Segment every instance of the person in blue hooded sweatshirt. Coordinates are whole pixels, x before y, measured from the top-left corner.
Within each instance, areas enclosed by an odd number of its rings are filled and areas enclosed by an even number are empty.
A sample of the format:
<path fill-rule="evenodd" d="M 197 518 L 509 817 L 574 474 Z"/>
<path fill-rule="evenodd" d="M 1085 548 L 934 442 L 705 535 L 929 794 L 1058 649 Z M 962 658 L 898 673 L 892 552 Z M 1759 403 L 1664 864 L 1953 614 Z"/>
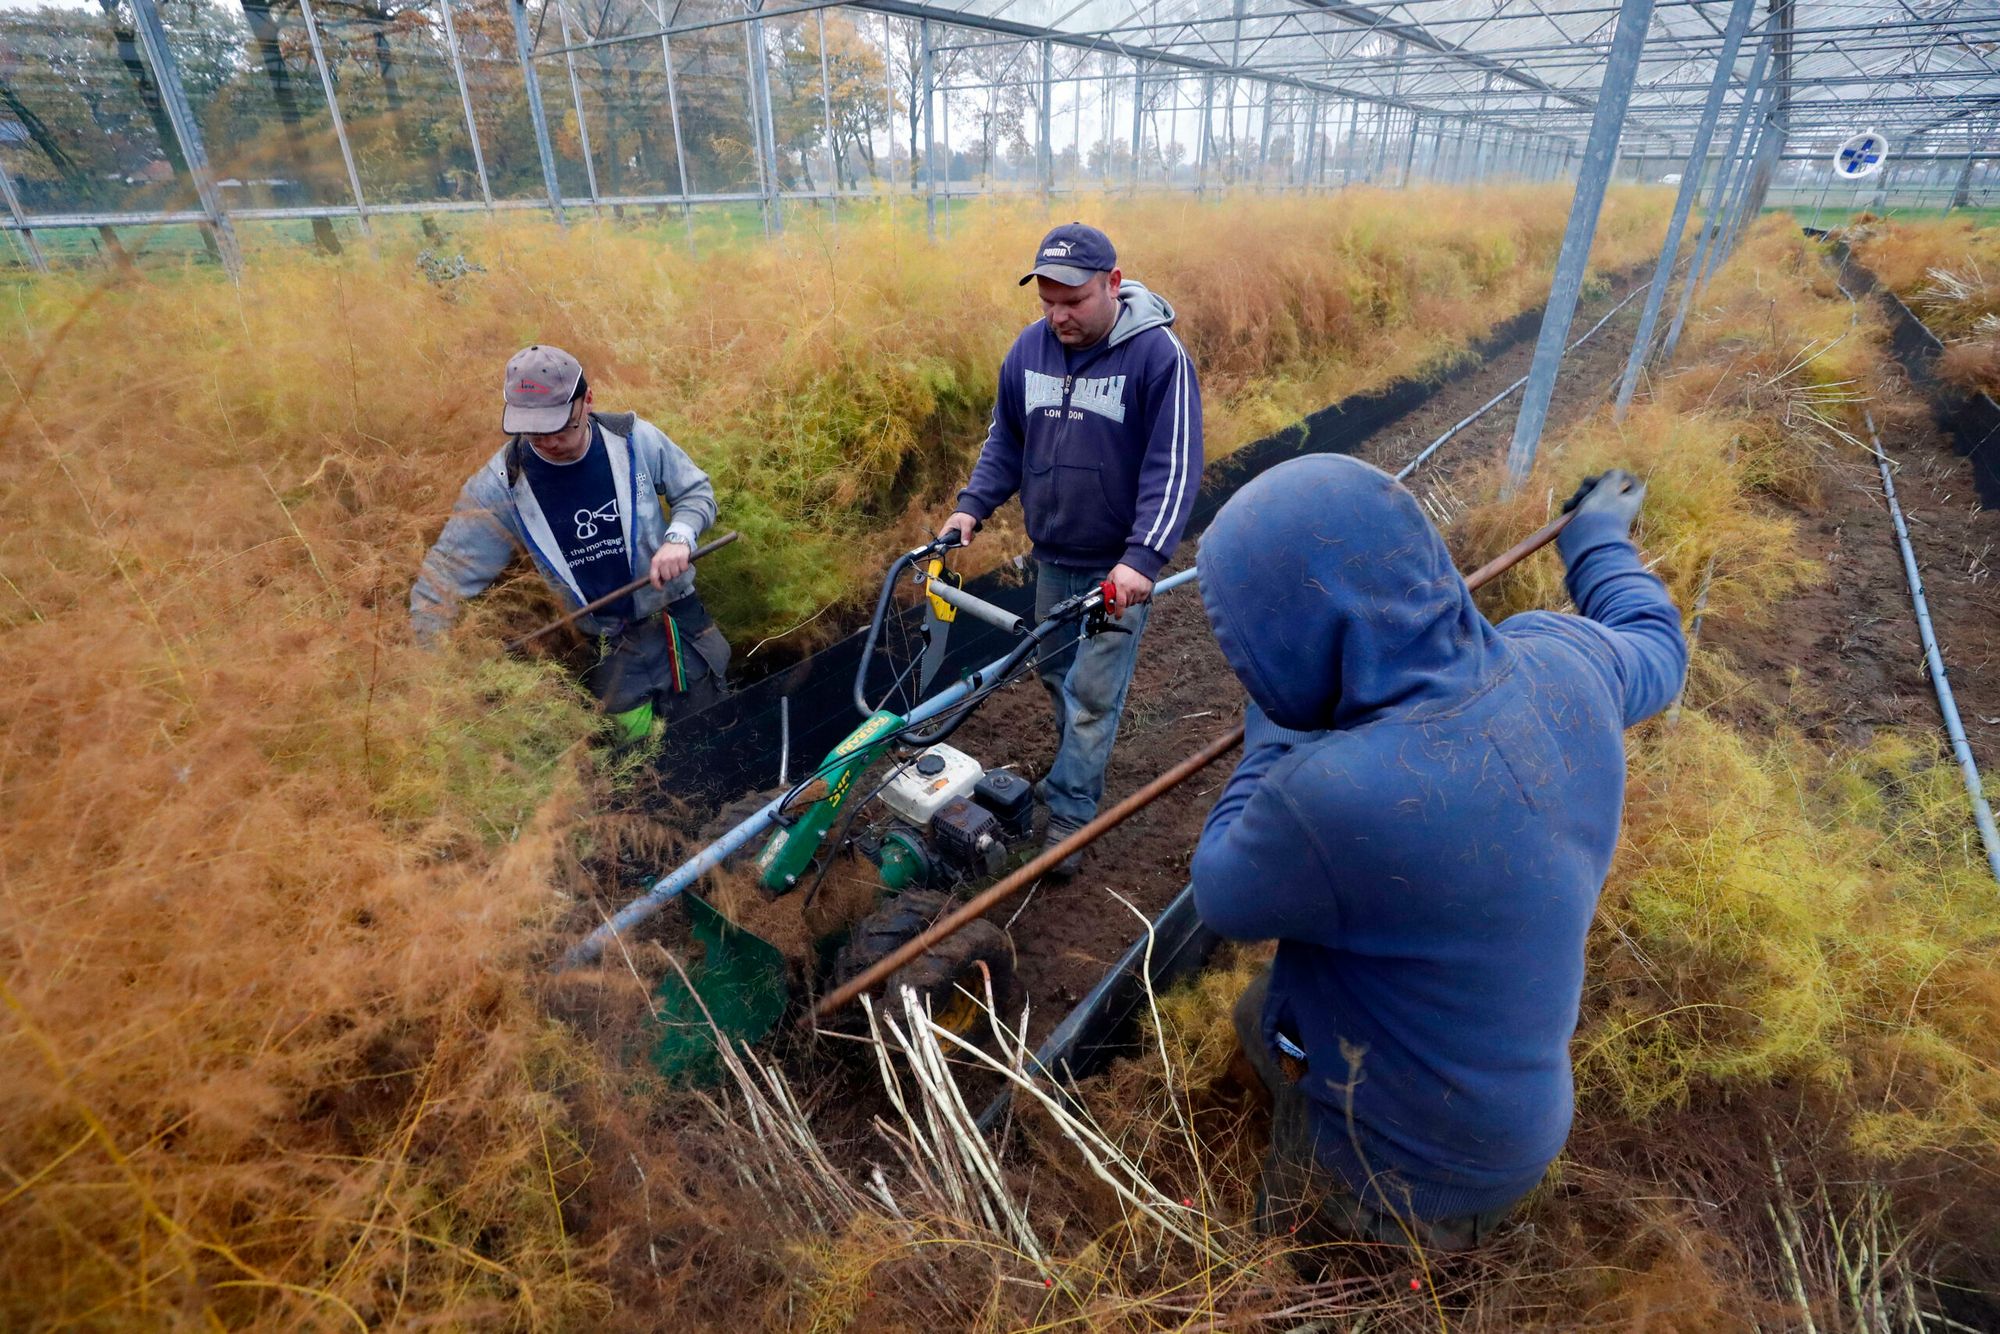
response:
<path fill-rule="evenodd" d="M 1243 1052 L 1273 1096 L 1272 1143 L 1258 1203 L 1259 1226 L 1311 1245 L 1358 1239 L 1460 1251 L 1479 1243 L 1541 1178 L 1569 1135 L 1573 1099 L 1569 1044 L 1578 1018 L 1587 933 L 1619 834 L 1625 778 L 1623 731 L 1666 707 L 1681 688 L 1687 653 L 1679 614 L 1662 583 L 1644 569 L 1629 534 L 1645 490 L 1632 474 L 1612 471 L 1580 493 L 1558 544 L 1577 615 L 1530 611 L 1491 625 L 1476 607 L 1442 539 L 1409 493 L 1383 472 L 1344 456 L 1288 461 L 1245 486 L 1216 516 L 1196 560 L 1204 602 L 1222 651 L 1249 695 L 1244 756 L 1210 814 L 1191 867 L 1201 920 L 1224 938 L 1278 941 L 1274 962 L 1236 1006 Z"/>
<path fill-rule="evenodd" d="M 1003 362 L 988 440 L 944 527 L 969 545 L 984 520 L 1018 491 L 1037 566 L 1037 618 L 1045 618 L 1056 604 L 1108 581 L 1117 595 L 1109 609 L 1126 633 L 1102 633 L 1043 656 L 1038 671 L 1055 707 L 1059 746 L 1050 769 L 1036 788 L 1048 811 L 1046 842 L 1052 846 L 1095 816 L 1130 683 L 1154 582 L 1177 548 L 1199 487 L 1203 463 L 1201 400 L 1194 364 L 1172 328 L 1176 313 L 1164 299 L 1123 276 L 1111 241 L 1097 228 L 1070 222 L 1045 235 L 1022 285 L 1035 281 L 1044 316 L 1020 333 Z M 1058 879 L 1076 875 L 1083 854 L 1077 851 L 1053 868 Z"/>

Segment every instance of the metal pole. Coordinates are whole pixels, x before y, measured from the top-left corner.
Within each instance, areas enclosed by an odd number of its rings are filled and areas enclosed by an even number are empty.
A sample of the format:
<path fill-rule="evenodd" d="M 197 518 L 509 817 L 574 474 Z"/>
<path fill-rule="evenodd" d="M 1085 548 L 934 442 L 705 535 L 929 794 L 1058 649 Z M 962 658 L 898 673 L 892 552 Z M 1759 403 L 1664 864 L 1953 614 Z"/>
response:
<path fill-rule="evenodd" d="M 1870 210 L 1878 212 L 1886 208 L 1892 173 L 1902 164 L 1899 160 L 1881 168 L 1876 175 L 1876 189 L 1869 205 Z"/>
<path fill-rule="evenodd" d="M 842 187 L 834 121 L 831 107 L 830 84 L 824 10 L 815 13 L 818 31 L 819 58 L 822 87 L 823 115 L 828 157 L 828 172 L 832 182 L 829 204 L 829 219 L 837 226 L 839 194 Z"/>
<path fill-rule="evenodd" d="M 887 122 L 888 154 L 884 161 L 885 176 L 893 194 L 895 184 L 894 167 L 896 109 L 893 58 L 893 39 L 889 16 L 885 13 L 882 17 L 884 38 L 885 96 L 885 111 Z M 914 158 L 913 154 L 912 181 L 914 185 Z M 893 220 L 893 206 L 889 212 Z"/>
<path fill-rule="evenodd" d="M 947 86 L 939 90 L 939 133 L 944 149 L 944 186 L 942 198 L 944 235 L 947 242 L 951 236 L 953 176 L 953 154 L 951 146 L 951 130 L 949 90 Z"/>
<path fill-rule="evenodd" d="M 934 107 L 935 100 L 933 53 L 930 19 L 919 19 L 920 43 L 920 77 L 924 139 L 923 153 L 926 196 L 927 237 L 934 243 L 937 237 L 936 216 L 937 211 L 936 186 Z"/>
<path fill-rule="evenodd" d="M 1102 141 L 1104 149 L 1102 174 L 1104 185 L 1108 189 L 1112 182 L 1117 110 L 1116 106 L 1117 80 L 1112 68 L 1114 62 L 1107 58 L 1105 64 L 1103 103 L 1101 114 Z"/>
<path fill-rule="evenodd" d="M 1508 455 L 1508 492 L 1517 488 L 1532 468 L 1586 269 L 1586 264 L 1625 118 L 1634 77 L 1645 42 L 1654 0 L 1622 0 L 1592 123 L 1583 172 L 1567 224 L 1523 402 Z"/>
<path fill-rule="evenodd" d="M 1140 183 L 1143 136 L 1143 121 L 1145 84 L 1143 66 L 1135 61 L 1135 90 L 1131 149 L 1133 162 L 1132 181 L 1135 191 Z"/>
<path fill-rule="evenodd" d="M 746 78 L 752 134 L 759 165 L 764 226 L 767 238 L 783 228 L 778 213 L 777 193 L 778 189 L 774 130 L 770 111 L 768 55 L 762 19 L 754 18 L 745 24 L 746 42 Z"/>
<path fill-rule="evenodd" d="M 1691 146 L 1656 268 L 1616 398 L 1614 421 L 1624 421 L 1655 329 L 1691 207 L 1735 63 L 1743 34 L 1747 29 L 1756 0 L 1735 0 L 1725 31 L 1715 73 Z"/>
<path fill-rule="evenodd" d="M 1047 202 L 1054 189 L 1054 159 L 1052 143 L 1052 42 L 1046 39 L 1040 43 L 1041 65 L 1039 159 L 1039 169 L 1043 199 Z"/>
<path fill-rule="evenodd" d="M 1345 163 L 1341 169 L 1341 183 L 1343 187 L 1351 182 L 1357 174 L 1357 162 L 1361 155 L 1361 125 L 1363 106 L 1359 99 L 1348 102 L 1348 129 L 1346 137 Z M 1333 118 L 1337 125 L 1337 110 Z M 1332 160 L 1333 154 L 1328 153 L 1328 160 Z"/>
<path fill-rule="evenodd" d="M 16 224 L 16 235 L 20 238 L 31 266 L 36 272 L 49 273 L 49 265 L 29 227 L 11 179 L 3 166 L 0 166 L 0 196 L 4 196 L 5 203 Z"/>
<path fill-rule="evenodd" d="M 682 203 L 685 235 L 691 257 L 697 252 L 692 224 L 692 208 L 681 121 L 678 108 L 677 81 L 673 57 L 668 36 L 663 32 L 660 39 L 665 74 L 671 127 L 674 138 L 677 171 Z M 655 11 L 662 27 L 667 27 L 664 10 L 664 0 L 656 0 Z"/>
<path fill-rule="evenodd" d="M 522 69 L 530 119 L 552 215 L 560 226 L 566 226 L 558 176 L 533 58 L 533 36 L 529 29 L 525 0 L 511 0 L 510 11 L 516 36 L 518 56 Z"/>
<path fill-rule="evenodd" d="M 1774 115 L 1766 120 L 1752 168 L 1725 239 L 1726 243 L 1716 254 L 1722 258 L 1732 253 L 1743 232 L 1761 211 L 1763 195 L 1787 136 L 1784 124 Z M 1772 104 L 1778 103 L 1776 80 L 1773 82 Z"/>
<path fill-rule="evenodd" d="M 452 11 L 456 0 L 438 0 L 446 41 L 461 101 L 482 198 L 489 210 L 494 206 L 485 160 L 464 70 L 461 51 L 456 36 Z"/>
<path fill-rule="evenodd" d="M 1718 266 L 1738 213 L 1755 173 L 1755 165 L 1766 141 L 1766 134 L 1770 127 L 1769 112 L 1777 79 L 1775 69 L 1760 87 L 1754 100 L 1751 123 L 1740 161 L 1730 179 L 1729 190 L 1699 273 L 1700 286 L 1705 287 L 1709 278 Z"/>
<path fill-rule="evenodd" d="M 1413 112 L 1398 184 L 1399 190 L 1408 188 L 1412 180 L 1417 144 L 1420 135 L 1422 118 Z"/>
<path fill-rule="evenodd" d="M 1754 137 L 1744 165 L 1737 174 L 1722 225 L 1711 245 L 1698 279 L 1698 289 L 1705 288 L 1731 245 L 1753 180 L 1774 126 L 1767 116 L 1777 82 L 1774 78 L 1768 81 L 1760 99 L 1760 112 L 1754 128 Z"/>
<path fill-rule="evenodd" d="M 1828 168 L 1826 175 L 1826 181 L 1816 201 L 1812 218 L 1808 226 L 1814 228 L 1818 227 L 1823 206 L 1834 178 L 1834 172 Z"/>
<path fill-rule="evenodd" d="M 1968 140 L 1968 150 L 1946 207 L 1947 214 L 1970 205 L 1970 188 L 1973 164 L 1972 140 Z"/>
<path fill-rule="evenodd" d="M 1683 283 L 1680 303 L 1655 360 L 1663 365 L 1672 357 L 1694 296 L 1696 280 L 1720 221 L 1723 202 L 1735 168 L 1736 157 L 1758 100 L 1772 45 L 1768 39 L 1760 44 L 1744 89 L 1742 103 L 1728 146 L 1718 165 L 1696 250 L 1687 276 Z"/>
<path fill-rule="evenodd" d="M 587 189 L 594 209 L 601 213 L 601 196 L 595 171 L 590 139 L 575 62 L 572 40 L 568 16 L 568 5 L 562 0 L 554 0 L 565 49 L 564 56 L 576 119 L 582 156 L 586 172 Z"/>
<path fill-rule="evenodd" d="M 353 153 L 346 133 L 335 86 L 329 66 L 325 59 L 317 22 L 310 0 L 299 0 L 301 12 L 308 35 L 311 53 L 319 73 L 330 116 L 330 120 L 342 155 L 356 208 L 359 223 L 364 235 L 373 235 Z"/>
<path fill-rule="evenodd" d="M 241 279 L 242 257 L 233 226 L 220 201 L 199 130 L 187 98 L 154 0 L 132 0 L 136 30 L 173 130 L 224 265 L 232 280 Z"/>
<path fill-rule="evenodd" d="M 1260 118 L 1258 160 L 1258 176 L 1261 183 L 1268 160 L 1272 125 L 1270 112 L 1274 85 L 1266 83 L 1264 87 L 1264 96 Z"/>
<path fill-rule="evenodd" d="M 1316 92 L 1308 99 L 1305 122 L 1301 131 L 1300 186 L 1310 188 L 1314 183 L 1315 160 L 1320 150 L 1318 139 L 1319 121 L 1319 97 Z"/>
<path fill-rule="evenodd" d="M 1197 197 L 1201 196 L 1205 190 L 1212 133 L 1212 111 L 1213 75 L 1204 75 L 1201 87 L 1201 102 L 1199 128 L 1197 143 Z"/>

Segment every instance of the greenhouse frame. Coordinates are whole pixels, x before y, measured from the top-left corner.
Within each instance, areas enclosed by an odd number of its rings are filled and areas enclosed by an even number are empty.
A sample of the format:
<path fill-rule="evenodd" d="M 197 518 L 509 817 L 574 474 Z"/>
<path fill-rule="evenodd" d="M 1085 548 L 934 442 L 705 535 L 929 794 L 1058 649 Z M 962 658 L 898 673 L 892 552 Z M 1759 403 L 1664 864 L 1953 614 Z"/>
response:
<path fill-rule="evenodd" d="M 1721 176 L 1720 207 L 1962 207 L 1994 196 L 2000 148 L 2000 6 L 1988 0 L 1546 2 L 1281 0 L 992 0 L 742 5 L 652 0 L 106 0 L 0 9 L 0 173 L 15 261 L 40 269 L 62 256 L 124 257 L 117 229 L 192 223 L 211 257 L 237 267 L 239 223 L 307 225 L 325 250 L 393 215 L 533 209 L 556 218 L 652 209 L 694 220 L 701 210 L 734 209 L 774 232 L 795 212 L 888 197 L 919 201 L 932 234 L 950 227 L 953 200 L 992 191 L 1056 194 L 1141 188 L 1307 190 L 1359 184 L 1601 178 L 1664 183 Z M 1887 141 L 1886 166 L 1849 183 L 1832 164 L 1840 145 L 1870 130 Z"/>

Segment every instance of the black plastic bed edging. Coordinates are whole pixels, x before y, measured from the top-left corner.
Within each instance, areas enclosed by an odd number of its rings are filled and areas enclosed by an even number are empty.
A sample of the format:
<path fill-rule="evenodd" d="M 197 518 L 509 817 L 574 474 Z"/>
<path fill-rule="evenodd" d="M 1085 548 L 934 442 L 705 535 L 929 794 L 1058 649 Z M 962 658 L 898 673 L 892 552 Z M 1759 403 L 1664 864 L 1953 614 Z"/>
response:
<path fill-rule="evenodd" d="M 860 722 L 852 704 L 852 684 L 866 634 L 859 631 L 818 653 L 743 688 L 699 715 L 681 720 L 667 733 L 657 765 L 677 797 L 702 816 L 746 793 L 775 787 L 781 739 L 780 700 L 790 697 L 791 772 L 794 782 Z M 1466 359 L 1432 381 L 1400 381 L 1379 391 L 1355 395 L 1309 416 L 1302 425 L 1252 443 L 1207 466 L 1186 534 L 1194 538 L 1239 487 L 1276 464 L 1307 453 L 1351 453 L 1385 426 L 1424 405 L 1443 388 L 1480 370 L 1486 362 L 1537 333 L 1543 313 L 1540 306 L 1512 317 L 1469 347 Z M 974 669 L 1002 655 L 1010 639 L 1001 632 L 963 616 L 955 623 L 941 681 Z M 1018 614 L 1032 615 L 1033 590 L 1025 560 L 967 583 L 968 591 Z M 884 661 L 871 673 L 872 689 L 881 690 L 892 676 Z M 904 626 L 914 634 L 915 619 Z"/>
<path fill-rule="evenodd" d="M 1056 1088 L 1099 1071 L 1114 1057 L 1132 1052 L 1140 1015 L 1147 1005 L 1149 991 L 1155 995 L 1203 969 L 1220 939 L 1199 922 L 1193 887 L 1187 885 L 1153 923 L 1149 935 L 1142 935 L 1079 1002 L 1034 1053 L 1031 1074 L 1046 1077 Z M 1000 1126 L 1010 1103 L 1011 1090 L 1003 1090 L 981 1113 L 976 1124 L 982 1132 L 990 1133 Z"/>
<path fill-rule="evenodd" d="M 1988 393 L 1969 390 L 1938 377 L 1936 364 L 1944 349 L 1942 341 L 1916 316 L 1897 294 L 1881 284 L 1872 272 L 1854 258 L 1846 243 L 1833 239 L 1829 245 L 1841 269 L 1843 282 L 1849 289 L 1878 294 L 1892 317 L 1891 349 L 1913 384 L 1930 403 L 1937 425 L 1950 438 L 1955 452 L 1970 462 L 1982 508 L 2000 509 L 2000 406 Z"/>

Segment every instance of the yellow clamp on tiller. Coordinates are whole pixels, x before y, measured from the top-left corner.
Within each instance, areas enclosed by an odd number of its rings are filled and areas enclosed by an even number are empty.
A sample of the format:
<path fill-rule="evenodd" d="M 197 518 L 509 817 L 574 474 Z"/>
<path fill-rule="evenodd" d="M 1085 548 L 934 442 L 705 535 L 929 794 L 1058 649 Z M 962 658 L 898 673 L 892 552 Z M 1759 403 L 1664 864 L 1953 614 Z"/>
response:
<path fill-rule="evenodd" d="M 962 587 L 962 576 L 945 568 L 942 558 L 933 558 L 926 567 L 926 593 L 929 599 L 933 616 L 941 623 L 952 623 L 958 609 L 930 589 L 932 580 L 954 588 Z"/>

